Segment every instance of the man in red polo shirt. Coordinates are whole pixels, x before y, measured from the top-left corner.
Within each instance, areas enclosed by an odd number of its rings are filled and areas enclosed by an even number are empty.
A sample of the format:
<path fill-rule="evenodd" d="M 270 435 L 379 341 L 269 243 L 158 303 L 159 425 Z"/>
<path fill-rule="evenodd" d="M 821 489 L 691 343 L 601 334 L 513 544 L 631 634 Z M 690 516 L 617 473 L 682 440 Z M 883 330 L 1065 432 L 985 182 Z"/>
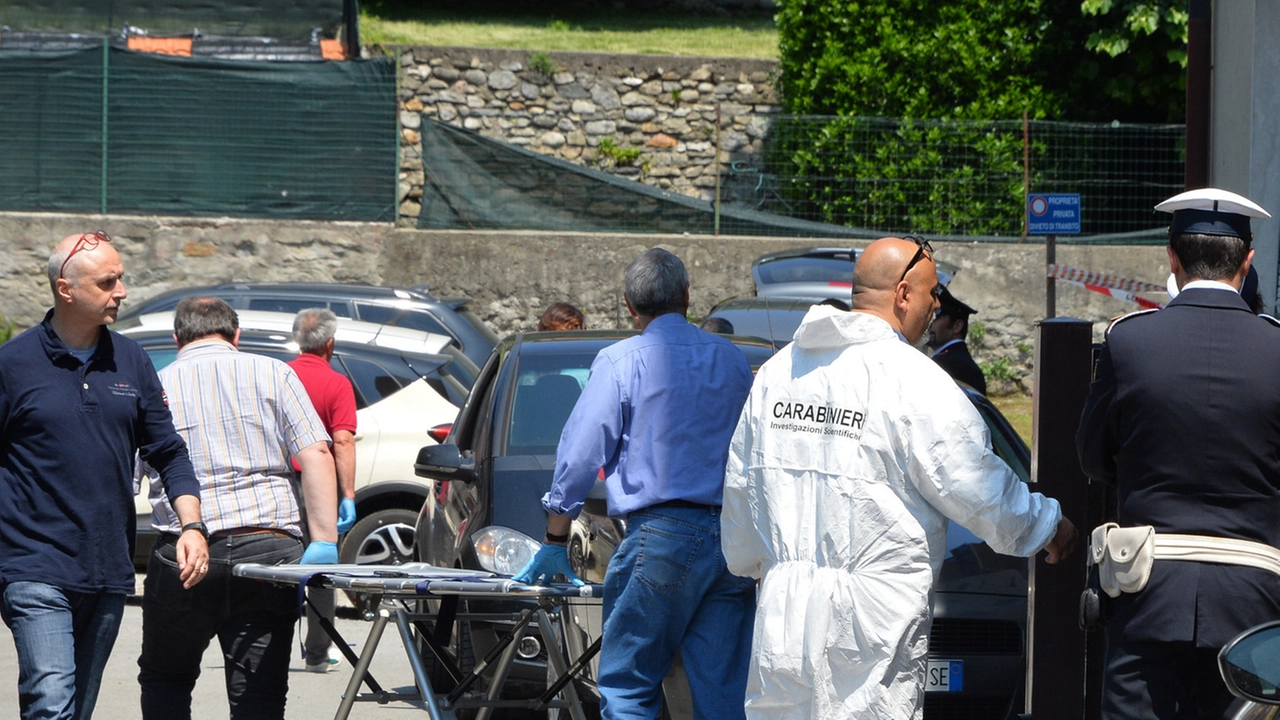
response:
<path fill-rule="evenodd" d="M 316 411 L 332 439 L 332 449 L 339 492 L 338 533 L 347 533 L 356 521 L 355 491 L 355 433 L 357 425 L 354 391 L 349 380 L 329 365 L 334 351 L 337 318 L 331 310 L 320 308 L 309 308 L 298 312 L 291 335 L 301 350 L 299 356 L 289 363 L 301 380 Z M 312 610 L 307 608 L 308 624 L 305 642 L 305 670 L 322 674 L 341 660 L 329 653 L 331 641 Z M 312 602 L 331 623 L 334 616 L 335 598 L 333 589 L 312 588 L 309 593 Z"/>

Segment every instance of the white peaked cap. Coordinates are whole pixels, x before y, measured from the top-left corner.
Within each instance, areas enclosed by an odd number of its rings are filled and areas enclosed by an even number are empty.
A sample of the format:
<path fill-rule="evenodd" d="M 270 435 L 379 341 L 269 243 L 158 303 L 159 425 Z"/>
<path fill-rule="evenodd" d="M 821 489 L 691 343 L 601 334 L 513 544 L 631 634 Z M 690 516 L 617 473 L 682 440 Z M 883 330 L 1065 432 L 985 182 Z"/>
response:
<path fill-rule="evenodd" d="M 1270 214 L 1260 206 L 1247 198 L 1232 192 L 1216 188 L 1201 188 L 1184 192 L 1168 199 L 1156 205 L 1154 210 L 1172 213 L 1179 210 L 1201 210 L 1239 214 L 1252 218 L 1271 218 Z"/>

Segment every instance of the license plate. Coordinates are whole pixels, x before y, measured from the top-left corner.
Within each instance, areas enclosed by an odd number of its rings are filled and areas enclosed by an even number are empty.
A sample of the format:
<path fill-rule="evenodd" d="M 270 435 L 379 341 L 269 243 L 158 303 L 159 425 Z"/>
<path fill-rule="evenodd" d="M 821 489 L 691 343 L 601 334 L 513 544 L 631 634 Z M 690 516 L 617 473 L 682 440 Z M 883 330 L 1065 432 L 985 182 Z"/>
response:
<path fill-rule="evenodd" d="M 926 692 L 962 692 L 964 681 L 963 661 L 953 660 L 946 660 L 934 661 L 930 660 L 927 667 Z"/>

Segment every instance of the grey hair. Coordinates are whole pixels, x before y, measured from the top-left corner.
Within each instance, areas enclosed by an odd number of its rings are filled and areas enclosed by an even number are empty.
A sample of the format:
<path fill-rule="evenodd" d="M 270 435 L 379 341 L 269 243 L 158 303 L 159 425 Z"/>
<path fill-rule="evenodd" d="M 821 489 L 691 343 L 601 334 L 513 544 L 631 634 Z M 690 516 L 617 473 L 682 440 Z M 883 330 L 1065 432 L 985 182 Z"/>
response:
<path fill-rule="evenodd" d="M 213 297 L 187 296 L 180 301 L 175 311 L 174 322 L 174 333 L 179 343 L 184 345 L 199 339 L 215 335 L 220 336 L 228 342 L 234 342 L 239 325 L 237 313 L 223 300 Z"/>
<path fill-rule="evenodd" d="M 641 316 L 656 317 L 666 313 L 686 311 L 684 293 L 689 284 L 687 271 L 683 263 L 676 255 L 660 248 L 651 248 L 634 258 L 625 270 L 625 294 L 633 309 Z"/>
<path fill-rule="evenodd" d="M 325 308 L 307 308 L 298 312 L 293 323 L 292 334 L 293 339 L 298 345 L 301 353 L 318 354 L 327 342 L 335 336 L 338 323 L 334 312 Z"/>
<path fill-rule="evenodd" d="M 47 272 L 48 279 L 51 291 L 54 293 L 55 299 L 57 296 L 57 282 L 62 265 L 66 258 L 65 253 L 55 250 L 50 256 L 48 261 Z"/>

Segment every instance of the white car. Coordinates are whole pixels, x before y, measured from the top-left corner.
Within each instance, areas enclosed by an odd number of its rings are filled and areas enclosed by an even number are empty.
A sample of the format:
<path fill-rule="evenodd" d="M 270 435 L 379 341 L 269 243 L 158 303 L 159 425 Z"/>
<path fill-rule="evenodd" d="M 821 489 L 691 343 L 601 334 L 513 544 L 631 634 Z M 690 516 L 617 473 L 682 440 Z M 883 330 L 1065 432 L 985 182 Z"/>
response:
<path fill-rule="evenodd" d="M 341 562 L 392 564 L 413 560 L 414 523 L 420 508 L 434 490 L 434 483 L 415 476 L 413 466 L 421 446 L 441 441 L 468 394 L 479 370 L 442 335 L 339 318 L 332 366 L 351 380 L 357 398 L 356 469 L 357 524 L 340 541 L 339 551 Z M 240 310 L 241 350 L 289 361 L 299 352 L 291 337 L 294 314 Z M 113 328 L 143 345 L 158 370 L 170 364 L 178 353 L 173 336 L 173 312 L 131 317 Z M 139 533 L 134 565 L 144 569 L 156 534 L 150 525 L 151 508 L 145 479 L 136 498 Z"/>

